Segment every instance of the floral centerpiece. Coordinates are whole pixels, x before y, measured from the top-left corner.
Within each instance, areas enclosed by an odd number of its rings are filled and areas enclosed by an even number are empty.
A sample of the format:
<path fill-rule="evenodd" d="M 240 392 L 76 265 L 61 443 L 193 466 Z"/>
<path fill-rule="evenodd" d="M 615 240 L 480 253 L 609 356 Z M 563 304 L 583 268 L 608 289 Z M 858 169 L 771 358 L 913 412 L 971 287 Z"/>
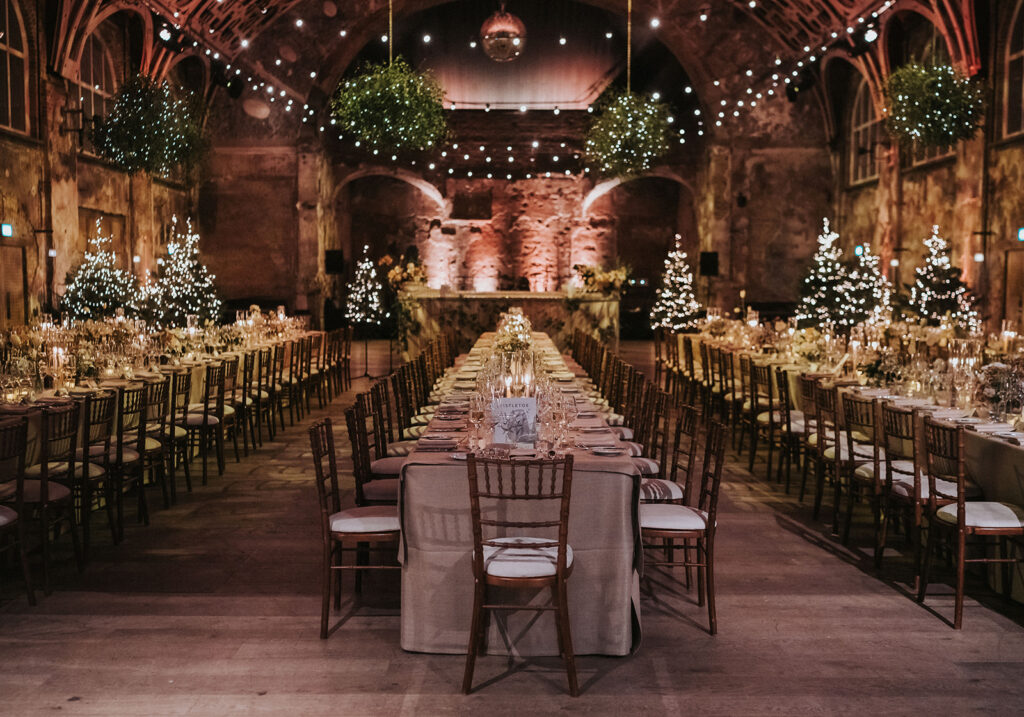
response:
<path fill-rule="evenodd" d="M 519 307 L 511 307 L 508 312 L 502 314 L 498 324 L 494 346 L 495 350 L 502 353 L 512 353 L 530 349 L 532 345 L 532 324 Z"/>
<path fill-rule="evenodd" d="M 819 330 L 813 327 L 806 327 L 794 332 L 791 342 L 791 350 L 794 356 L 809 363 L 819 363 L 825 355 L 825 337 Z"/>
<path fill-rule="evenodd" d="M 408 258 L 403 254 L 396 260 L 386 253 L 377 263 L 386 272 L 386 279 L 393 290 L 397 290 L 407 283 L 425 284 L 427 280 L 427 273 L 417 259 Z"/>
<path fill-rule="evenodd" d="M 625 285 L 629 278 L 630 270 L 626 264 L 620 264 L 607 270 L 598 265 L 586 265 L 576 264 L 572 268 L 580 278 L 584 292 L 607 293 L 620 292 Z"/>

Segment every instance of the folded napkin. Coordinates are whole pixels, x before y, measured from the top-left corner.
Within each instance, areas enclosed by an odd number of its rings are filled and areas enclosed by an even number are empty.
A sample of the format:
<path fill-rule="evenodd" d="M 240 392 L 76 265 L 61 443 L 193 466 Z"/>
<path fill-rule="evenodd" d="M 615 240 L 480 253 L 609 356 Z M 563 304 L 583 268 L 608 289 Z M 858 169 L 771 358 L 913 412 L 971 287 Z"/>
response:
<path fill-rule="evenodd" d="M 1024 445 L 1024 431 L 1015 431 L 1011 432 L 997 433 L 996 437 L 1003 439 L 1012 444 L 1017 445 Z"/>
<path fill-rule="evenodd" d="M 416 450 L 423 451 L 447 451 L 454 450 L 457 446 L 457 441 L 449 437 L 432 439 L 428 436 L 424 436 L 417 442 Z"/>
<path fill-rule="evenodd" d="M 593 435 L 589 434 L 576 438 L 576 444 L 581 447 L 586 448 L 593 448 L 602 447 L 606 448 L 615 446 L 618 441 L 618 437 L 610 433 L 605 435 Z"/>

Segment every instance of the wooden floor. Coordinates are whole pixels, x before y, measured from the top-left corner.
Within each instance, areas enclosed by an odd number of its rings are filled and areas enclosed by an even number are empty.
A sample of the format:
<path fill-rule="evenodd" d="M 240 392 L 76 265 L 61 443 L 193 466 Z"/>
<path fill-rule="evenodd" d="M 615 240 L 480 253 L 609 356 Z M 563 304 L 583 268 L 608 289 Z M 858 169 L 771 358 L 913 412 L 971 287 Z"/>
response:
<path fill-rule="evenodd" d="M 541 660 L 509 669 L 504 658 L 491 656 L 477 662 L 478 692 L 467 698 L 460 693 L 463 657 L 404 653 L 399 646 L 396 578 L 376 583 L 384 597 L 350 616 L 327 642 L 318 639 L 320 539 L 306 432 L 296 425 L 240 465 L 230 461 L 225 475 L 185 496 L 170 510 L 155 510 L 151 527 L 129 525 L 124 544 L 114 547 L 102 532 L 88 569 L 80 576 L 63 549 L 53 594 L 28 608 L 16 570 L 5 568 L 0 589 L 0 714 L 137 715 L 317 714 L 340 715 L 478 713 L 520 715 L 577 710 L 599 713 L 724 715 L 779 714 L 1021 714 L 1024 709 L 1024 623 L 1021 613 L 973 582 L 962 631 L 954 632 L 945 621 L 953 612 L 949 587 L 940 583 L 924 608 L 907 596 L 907 563 L 895 553 L 882 577 L 871 569 L 865 548 L 842 549 L 795 499 L 764 479 L 761 465 L 753 478 L 737 461 L 728 466 L 720 509 L 717 558 L 719 635 L 706 634 L 706 614 L 673 576 L 652 571 L 645 583 L 642 645 L 628 658 L 579 657 L 582 695 L 569 699 L 560 661 Z M 627 344 L 622 352 L 639 366 L 650 360 L 649 344 Z M 870 535 L 859 524 L 850 545 L 864 546 Z M 381 373 L 382 354 L 372 346 L 371 371 Z M 328 410 L 339 421 L 344 397 Z"/>

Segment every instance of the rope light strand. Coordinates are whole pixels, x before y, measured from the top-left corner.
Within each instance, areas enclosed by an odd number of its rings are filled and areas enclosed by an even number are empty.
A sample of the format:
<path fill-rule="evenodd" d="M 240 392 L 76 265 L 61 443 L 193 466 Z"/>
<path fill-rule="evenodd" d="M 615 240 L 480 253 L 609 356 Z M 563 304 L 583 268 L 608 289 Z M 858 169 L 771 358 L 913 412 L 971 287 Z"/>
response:
<path fill-rule="evenodd" d="M 631 71 L 632 49 L 632 0 L 627 0 L 627 81 L 627 92 L 631 92 Z"/>

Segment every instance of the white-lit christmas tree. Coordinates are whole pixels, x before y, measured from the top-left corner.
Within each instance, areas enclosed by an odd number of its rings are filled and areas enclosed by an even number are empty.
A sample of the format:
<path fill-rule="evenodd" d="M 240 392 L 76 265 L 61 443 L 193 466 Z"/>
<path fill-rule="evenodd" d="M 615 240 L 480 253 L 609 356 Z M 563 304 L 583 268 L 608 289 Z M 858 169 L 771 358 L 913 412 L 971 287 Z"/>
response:
<path fill-rule="evenodd" d="M 855 303 L 852 284 L 842 261 L 842 251 L 838 244 L 839 234 L 831 230 L 828 218 L 824 218 L 822 232 L 818 238 L 819 246 L 803 283 L 802 294 L 796 316 L 801 326 L 819 327 L 829 322 L 837 326 L 850 326 L 856 322 L 849 309 Z"/>
<path fill-rule="evenodd" d="M 155 296 L 158 303 L 155 307 L 153 321 L 163 327 L 186 327 L 188 315 L 197 315 L 201 324 L 210 321 L 217 322 L 220 317 L 222 304 L 218 296 L 214 282 L 215 277 L 199 259 L 199 234 L 193 230 L 190 220 L 186 220 L 185 233 L 179 232 L 177 216 L 172 218 L 173 237 L 168 243 L 166 257 L 158 260 L 158 264 L 161 268 L 157 287 L 149 288 L 151 300 Z"/>
<path fill-rule="evenodd" d="M 135 280 L 131 273 L 118 267 L 116 255 L 113 250 L 111 237 L 102 234 L 101 219 L 96 220 L 96 236 L 91 239 L 83 261 L 69 276 L 66 290 L 61 300 L 61 312 L 76 320 L 99 319 L 114 315 L 116 309 L 129 306 L 135 291 Z"/>
<path fill-rule="evenodd" d="M 695 325 L 701 305 L 696 298 L 693 285 L 693 273 L 687 261 L 687 254 L 680 248 L 680 236 L 677 233 L 674 248 L 669 252 L 665 262 L 665 268 L 661 287 L 657 290 L 655 303 L 651 313 L 652 329 L 662 328 L 675 333 Z"/>
<path fill-rule="evenodd" d="M 975 308 L 975 299 L 964 282 L 960 279 L 961 270 L 953 266 L 951 260 L 951 246 L 939 233 L 939 226 L 934 224 L 931 235 L 924 240 L 928 251 L 924 265 L 915 269 L 915 280 L 911 288 L 910 304 L 916 313 L 930 325 L 939 325 L 946 321 L 956 327 L 970 331 L 978 331 L 981 327 L 981 320 Z"/>
<path fill-rule="evenodd" d="M 856 323 L 866 322 L 879 323 L 891 310 L 892 284 L 880 269 L 880 257 L 872 253 L 868 245 L 863 245 L 856 264 L 849 273 L 855 308 Z"/>
<path fill-rule="evenodd" d="M 363 257 L 357 262 L 355 275 L 352 282 L 348 283 L 347 288 L 348 299 L 346 309 L 346 316 L 350 323 L 357 324 L 380 325 L 386 316 L 382 300 L 383 286 L 377 275 L 375 264 L 368 256 L 369 246 L 364 244 Z"/>

